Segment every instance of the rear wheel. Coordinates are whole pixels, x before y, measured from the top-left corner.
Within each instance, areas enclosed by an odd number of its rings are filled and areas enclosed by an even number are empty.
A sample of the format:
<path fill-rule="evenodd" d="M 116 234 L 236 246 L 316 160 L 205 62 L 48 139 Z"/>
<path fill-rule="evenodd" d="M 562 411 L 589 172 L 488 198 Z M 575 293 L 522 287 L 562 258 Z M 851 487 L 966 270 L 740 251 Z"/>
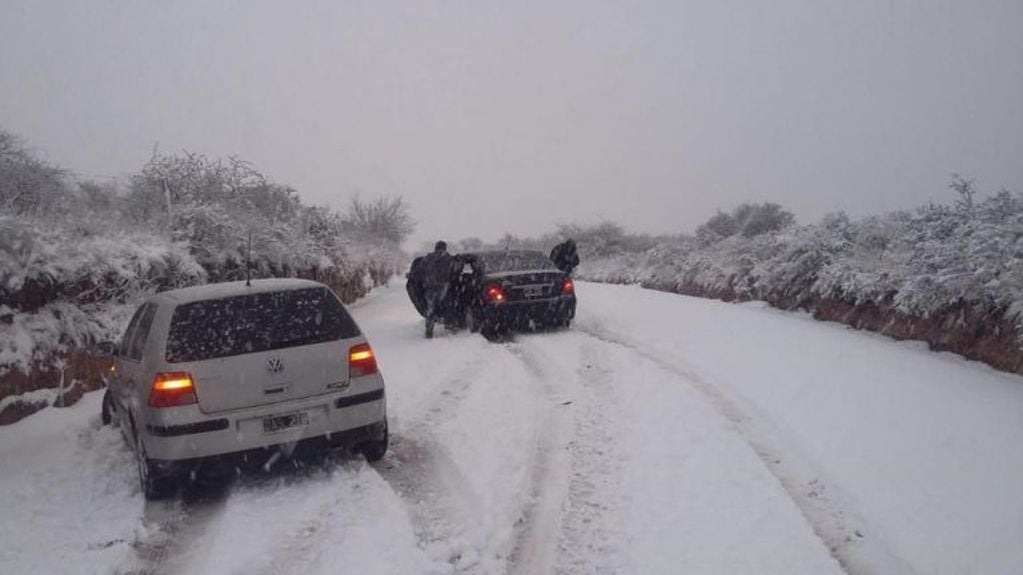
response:
<path fill-rule="evenodd" d="M 363 443 L 359 446 L 358 450 L 365 457 L 368 462 L 376 462 L 383 458 L 388 448 L 388 428 L 385 421 L 383 428 L 382 437 Z"/>
<path fill-rule="evenodd" d="M 103 425 L 110 425 L 113 421 L 111 392 L 110 392 L 109 388 L 105 390 L 102 400 L 101 407 L 101 420 Z"/>
<path fill-rule="evenodd" d="M 146 500 L 155 500 L 164 499 L 173 495 L 177 487 L 176 478 L 159 475 L 146 455 L 145 449 L 137 429 L 135 429 L 135 450 L 137 469 L 142 492 Z"/>
<path fill-rule="evenodd" d="M 498 327 L 490 325 L 486 325 L 481 327 L 480 333 L 490 342 L 500 342 L 504 340 L 508 333 L 508 329 L 505 327 Z"/>
<path fill-rule="evenodd" d="M 471 333 L 478 333 L 481 329 L 480 318 L 478 317 L 478 313 L 471 305 L 465 309 L 465 325 Z"/>

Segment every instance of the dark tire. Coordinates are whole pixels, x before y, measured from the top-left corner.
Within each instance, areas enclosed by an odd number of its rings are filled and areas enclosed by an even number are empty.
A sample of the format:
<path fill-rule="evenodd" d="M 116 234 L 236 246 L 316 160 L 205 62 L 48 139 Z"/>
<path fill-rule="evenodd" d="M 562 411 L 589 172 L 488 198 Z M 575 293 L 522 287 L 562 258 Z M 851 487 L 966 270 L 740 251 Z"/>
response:
<path fill-rule="evenodd" d="M 555 331 L 568 326 L 568 318 L 558 317 L 553 318 L 547 319 L 541 322 L 538 326 L 541 329 L 549 331 Z"/>
<path fill-rule="evenodd" d="M 389 443 L 388 428 L 385 421 L 383 429 L 382 437 L 374 440 L 368 441 L 359 445 L 358 450 L 365 457 L 368 462 L 375 462 L 381 460 L 387 452 Z"/>
<path fill-rule="evenodd" d="M 105 390 L 102 400 L 101 409 L 101 421 L 103 425 L 111 425 L 113 421 L 113 417 L 111 401 L 111 394 L 109 388 Z"/>
<path fill-rule="evenodd" d="M 491 342 L 499 342 L 504 341 L 507 335 L 507 329 L 488 325 L 481 327 L 480 332 L 484 338 Z"/>
<path fill-rule="evenodd" d="M 146 500 L 156 500 L 165 499 L 171 496 L 176 492 L 178 485 L 176 477 L 159 476 L 150 461 L 146 456 L 145 450 L 137 430 L 135 430 L 135 452 L 137 469 L 141 490 Z"/>
<path fill-rule="evenodd" d="M 470 306 L 466 308 L 464 321 L 467 328 L 471 333 L 479 333 L 481 329 L 481 324 L 477 310 Z"/>

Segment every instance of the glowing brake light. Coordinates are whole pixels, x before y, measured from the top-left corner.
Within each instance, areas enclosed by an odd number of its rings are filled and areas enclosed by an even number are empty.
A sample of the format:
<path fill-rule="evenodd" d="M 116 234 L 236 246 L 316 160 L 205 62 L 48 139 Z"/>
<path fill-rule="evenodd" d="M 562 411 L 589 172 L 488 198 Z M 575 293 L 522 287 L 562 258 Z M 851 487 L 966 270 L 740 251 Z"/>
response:
<path fill-rule="evenodd" d="M 165 372 L 156 374 L 153 379 L 147 406 L 161 408 L 193 404 L 198 403 L 192 379 L 188 372 Z"/>
<path fill-rule="evenodd" d="M 506 299 L 505 293 L 501 285 L 493 284 L 486 287 L 484 291 L 484 298 L 487 302 L 500 303 L 504 302 Z"/>
<path fill-rule="evenodd" d="M 350 352 L 350 360 L 355 362 L 359 362 L 367 360 L 373 358 L 373 354 L 371 350 L 362 350 L 358 351 Z"/>
<path fill-rule="evenodd" d="M 574 294 L 574 282 L 570 279 L 565 279 L 562 286 L 564 295 L 569 295 Z"/>
<path fill-rule="evenodd" d="M 349 351 L 349 379 L 353 378 L 377 373 L 378 369 L 374 353 L 368 343 L 363 343 L 352 347 Z"/>

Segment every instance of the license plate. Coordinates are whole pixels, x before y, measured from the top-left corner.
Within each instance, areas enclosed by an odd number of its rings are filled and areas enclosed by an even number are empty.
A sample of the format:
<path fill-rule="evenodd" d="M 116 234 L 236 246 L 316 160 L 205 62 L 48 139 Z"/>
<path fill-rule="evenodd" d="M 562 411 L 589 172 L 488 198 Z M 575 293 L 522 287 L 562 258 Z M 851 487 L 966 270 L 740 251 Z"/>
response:
<path fill-rule="evenodd" d="M 291 428 L 305 426 L 309 424 L 309 416 L 308 412 L 297 412 L 293 413 L 266 417 L 262 420 L 263 426 L 264 433 L 271 433 Z"/>
<path fill-rule="evenodd" d="M 527 298 L 532 298 L 541 297 L 543 294 L 543 286 L 528 286 L 524 288 L 524 296 Z"/>

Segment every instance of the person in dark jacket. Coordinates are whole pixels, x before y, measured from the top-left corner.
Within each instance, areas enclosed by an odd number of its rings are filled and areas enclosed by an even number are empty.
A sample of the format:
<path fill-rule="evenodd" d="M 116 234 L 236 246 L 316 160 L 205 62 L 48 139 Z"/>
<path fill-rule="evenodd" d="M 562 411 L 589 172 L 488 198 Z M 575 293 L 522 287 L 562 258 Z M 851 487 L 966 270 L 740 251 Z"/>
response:
<path fill-rule="evenodd" d="M 579 263 L 575 242 L 571 239 L 567 239 L 566 241 L 555 246 L 550 253 L 550 258 L 557 268 L 567 274 L 570 274 Z"/>
<path fill-rule="evenodd" d="M 425 334 L 426 338 L 432 338 L 435 324 L 438 318 L 443 316 L 445 300 L 449 289 L 453 273 L 453 258 L 447 251 L 446 241 L 438 241 L 435 245 L 434 251 L 423 258 L 418 267 L 421 275 L 426 307 L 426 327 Z"/>

